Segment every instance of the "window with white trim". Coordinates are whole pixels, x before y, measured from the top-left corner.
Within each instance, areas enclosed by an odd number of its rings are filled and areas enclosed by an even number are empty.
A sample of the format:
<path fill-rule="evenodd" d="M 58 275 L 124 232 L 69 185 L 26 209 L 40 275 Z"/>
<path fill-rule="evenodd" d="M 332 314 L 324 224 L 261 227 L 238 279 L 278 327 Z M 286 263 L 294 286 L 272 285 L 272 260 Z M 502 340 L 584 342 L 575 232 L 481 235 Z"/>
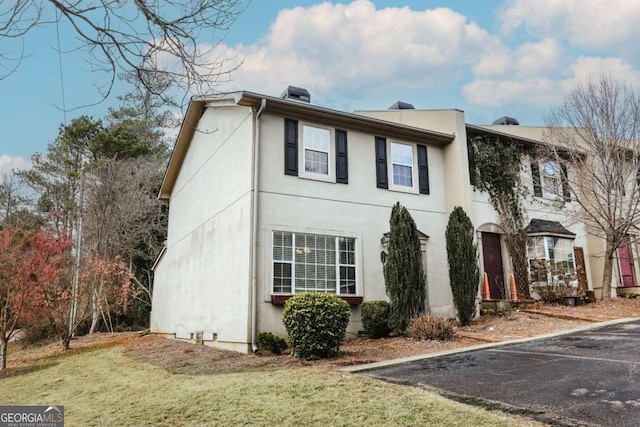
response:
<path fill-rule="evenodd" d="M 549 160 L 544 160 L 540 162 L 541 166 L 542 181 L 542 185 L 544 193 L 548 195 L 558 196 L 561 195 L 560 188 L 560 171 L 557 162 Z"/>
<path fill-rule="evenodd" d="M 314 234 L 273 231 L 273 294 L 293 294 L 305 292 L 323 292 L 341 295 L 356 295 L 357 284 L 356 271 L 356 238 Z"/>
<path fill-rule="evenodd" d="M 303 132 L 304 156 L 304 168 L 305 172 L 329 176 L 330 149 L 331 143 L 331 135 L 330 130 L 307 125 L 303 125 Z"/>
<path fill-rule="evenodd" d="M 414 163 L 413 152 L 413 147 L 410 145 L 391 142 L 390 146 L 391 154 L 392 178 L 392 184 L 395 186 L 413 188 L 413 167 Z"/>
<path fill-rule="evenodd" d="M 536 236 L 527 238 L 527 255 L 529 263 L 530 280 L 533 285 L 562 284 L 573 286 L 577 284 L 577 275 L 575 266 L 572 239 L 552 236 Z"/>

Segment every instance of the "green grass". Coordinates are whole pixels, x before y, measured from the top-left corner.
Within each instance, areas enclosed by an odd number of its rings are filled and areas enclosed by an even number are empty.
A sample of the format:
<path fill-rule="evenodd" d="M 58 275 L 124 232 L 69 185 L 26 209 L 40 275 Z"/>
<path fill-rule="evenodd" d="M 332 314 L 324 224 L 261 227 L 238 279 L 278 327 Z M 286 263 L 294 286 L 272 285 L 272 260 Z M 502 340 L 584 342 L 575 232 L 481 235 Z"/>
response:
<path fill-rule="evenodd" d="M 308 368 L 277 371 L 219 375 L 175 375 L 149 365 L 137 363 L 122 355 L 118 346 L 48 359 L 32 372 L 0 379 L 0 405 L 64 405 L 66 426 L 139 426 L 258 425 L 382 426 L 509 426 L 540 425 L 530 421 L 453 402 L 421 389 L 397 385 L 347 373 Z"/>

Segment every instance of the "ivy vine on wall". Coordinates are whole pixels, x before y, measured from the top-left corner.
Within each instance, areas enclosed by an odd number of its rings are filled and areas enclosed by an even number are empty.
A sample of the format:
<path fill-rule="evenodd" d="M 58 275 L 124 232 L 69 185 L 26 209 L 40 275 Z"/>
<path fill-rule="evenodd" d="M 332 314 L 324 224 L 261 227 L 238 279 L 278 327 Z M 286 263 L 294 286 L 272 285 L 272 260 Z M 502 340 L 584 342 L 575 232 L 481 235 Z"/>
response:
<path fill-rule="evenodd" d="M 526 298 L 530 297 L 527 269 L 525 221 L 526 215 L 523 204 L 528 192 L 521 180 L 522 159 L 526 154 L 526 149 L 520 143 L 485 134 L 478 133 L 468 135 L 469 155 L 472 182 L 477 190 L 487 193 L 491 204 L 498 215 L 499 225 L 504 229 L 507 246 L 511 257 L 518 295 Z"/>

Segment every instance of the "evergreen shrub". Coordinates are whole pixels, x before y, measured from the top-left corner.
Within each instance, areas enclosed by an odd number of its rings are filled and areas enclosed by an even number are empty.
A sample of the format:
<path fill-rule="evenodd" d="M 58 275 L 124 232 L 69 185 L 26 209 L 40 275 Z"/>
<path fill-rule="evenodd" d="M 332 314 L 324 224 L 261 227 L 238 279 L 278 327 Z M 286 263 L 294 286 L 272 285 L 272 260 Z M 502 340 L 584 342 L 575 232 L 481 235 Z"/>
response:
<path fill-rule="evenodd" d="M 259 351 L 269 351 L 275 354 L 281 354 L 282 351 L 287 349 L 288 347 L 286 340 L 269 332 L 260 332 L 257 336 L 256 341 Z"/>
<path fill-rule="evenodd" d="M 389 327 L 401 333 L 406 330 L 411 320 L 424 312 L 425 308 L 426 293 L 425 276 L 423 269 L 419 234 L 415 223 L 408 210 L 398 202 L 393 207 L 390 219 L 390 225 L 388 253 L 383 269 L 386 293 L 389 297 L 390 304 Z"/>
<path fill-rule="evenodd" d="M 382 338 L 387 336 L 391 331 L 388 322 L 390 310 L 390 305 L 387 301 L 381 300 L 365 301 L 361 306 L 361 311 L 363 327 L 370 337 L 375 338 Z"/>
<path fill-rule="evenodd" d="M 344 338 L 351 311 L 349 304 L 335 295 L 323 293 L 311 292 L 296 295 L 287 300 L 283 311 L 282 320 L 289 336 L 289 343 L 293 351 L 293 355 L 303 360 L 312 360 L 330 357 L 338 355 L 340 343 Z"/>
<path fill-rule="evenodd" d="M 480 275 L 478 265 L 478 259 L 477 246 L 474 241 L 474 228 L 469 218 L 461 207 L 456 206 L 450 215 L 445 233 L 447 256 L 449 268 L 449 278 L 453 296 L 453 301 L 456 308 L 459 321 L 464 326 L 470 325 L 476 313 L 476 301 L 480 280 Z"/>

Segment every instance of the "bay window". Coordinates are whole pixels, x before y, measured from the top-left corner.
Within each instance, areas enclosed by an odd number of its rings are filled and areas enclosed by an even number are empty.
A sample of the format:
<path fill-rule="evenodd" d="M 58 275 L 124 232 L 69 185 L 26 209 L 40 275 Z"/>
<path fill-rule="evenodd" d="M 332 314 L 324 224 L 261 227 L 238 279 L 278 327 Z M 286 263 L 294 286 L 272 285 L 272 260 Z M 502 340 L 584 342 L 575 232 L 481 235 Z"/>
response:
<path fill-rule="evenodd" d="M 577 285 L 577 278 L 573 252 L 573 239 L 551 236 L 534 236 L 527 239 L 527 254 L 529 265 L 530 281 L 532 285 L 556 285 L 563 284 L 569 286 Z"/>

